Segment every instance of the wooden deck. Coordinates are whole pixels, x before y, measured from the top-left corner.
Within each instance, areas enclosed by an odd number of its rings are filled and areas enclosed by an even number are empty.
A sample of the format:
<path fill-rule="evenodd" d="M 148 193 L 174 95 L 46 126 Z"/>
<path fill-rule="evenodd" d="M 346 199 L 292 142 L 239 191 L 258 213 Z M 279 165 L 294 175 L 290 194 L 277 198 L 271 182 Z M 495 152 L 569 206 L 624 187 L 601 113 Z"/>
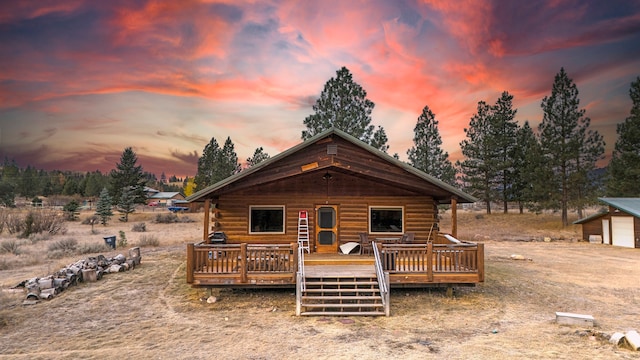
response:
<path fill-rule="evenodd" d="M 187 244 L 187 282 L 195 287 L 295 287 L 298 269 L 298 257 L 297 244 L 281 245 L 270 245 L 232 244 L 224 245 L 202 244 Z M 390 284 L 394 287 L 415 287 L 439 285 L 476 284 L 484 281 L 484 244 L 433 244 L 379 244 L 382 270 L 389 274 Z M 316 274 L 340 274 L 345 275 L 375 272 L 373 256 L 311 253 L 304 256 L 305 276 Z"/>

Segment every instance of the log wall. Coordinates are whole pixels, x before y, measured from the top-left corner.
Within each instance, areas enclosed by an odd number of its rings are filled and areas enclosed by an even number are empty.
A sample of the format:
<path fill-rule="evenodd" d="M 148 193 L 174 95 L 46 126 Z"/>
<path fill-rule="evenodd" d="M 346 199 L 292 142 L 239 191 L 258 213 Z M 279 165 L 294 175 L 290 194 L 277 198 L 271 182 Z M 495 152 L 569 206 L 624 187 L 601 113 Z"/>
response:
<path fill-rule="evenodd" d="M 368 216 L 369 206 L 404 206 L 404 232 L 414 232 L 416 241 L 426 241 L 432 225 L 437 219 L 437 209 L 432 198 L 427 196 L 398 197 L 392 196 L 378 197 L 333 196 L 328 199 L 324 196 L 262 195 L 264 196 L 225 195 L 216 200 L 216 207 L 211 218 L 210 230 L 224 231 L 228 238 L 228 243 L 242 243 L 257 244 L 261 243 L 286 244 L 297 241 L 298 214 L 300 210 L 307 210 L 309 214 L 309 221 L 311 237 L 310 242 L 314 246 L 315 206 L 327 204 L 338 206 L 339 233 L 338 238 L 340 243 L 352 241 L 359 242 L 359 232 L 368 232 Z M 285 234 L 249 234 L 249 211 L 251 205 L 284 205 L 286 214 L 285 226 Z"/>

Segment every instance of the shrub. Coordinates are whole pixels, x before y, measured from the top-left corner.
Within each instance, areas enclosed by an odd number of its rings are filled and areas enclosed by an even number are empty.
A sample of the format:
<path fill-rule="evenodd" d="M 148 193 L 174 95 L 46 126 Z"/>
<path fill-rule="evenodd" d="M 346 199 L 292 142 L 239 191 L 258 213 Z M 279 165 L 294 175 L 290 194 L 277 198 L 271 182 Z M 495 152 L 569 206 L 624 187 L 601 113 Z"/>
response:
<path fill-rule="evenodd" d="M 100 219 L 99 216 L 95 215 L 93 215 L 84 219 L 81 223 L 81 224 L 86 225 L 93 225 L 97 223 L 99 223 Z"/>
<path fill-rule="evenodd" d="M 29 237 L 29 241 L 33 244 L 35 244 L 40 241 L 44 241 L 49 240 L 51 239 L 51 235 L 48 233 L 45 233 L 41 234 L 31 234 Z"/>
<path fill-rule="evenodd" d="M 155 222 L 158 223 L 162 223 L 166 224 L 171 223 L 177 223 L 179 220 L 177 215 L 173 213 L 168 213 L 164 214 L 157 214 L 156 217 Z"/>
<path fill-rule="evenodd" d="M 57 251 L 61 251 L 67 253 L 73 253 L 76 251 L 78 244 L 77 240 L 73 238 L 66 238 L 68 239 L 63 239 L 55 242 L 51 244 L 47 247 L 50 252 Z"/>
<path fill-rule="evenodd" d="M 142 223 L 138 223 L 133 225 L 132 227 L 132 231 L 137 232 L 146 232 L 146 225 L 143 221 Z"/>
<path fill-rule="evenodd" d="M 21 244 L 18 241 L 11 239 L 3 241 L 0 245 L 0 253 L 8 253 L 16 255 L 20 255 L 20 251 L 19 249 Z"/>
<path fill-rule="evenodd" d="M 137 245 L 140 247 L 156 247 L 160 246 L 160 243 L 156 236 L 152 235 L 142 235 L 140 237 Z"/>
<path fill-rule="evenodd" d="M 5 224 L 8 232 L 13 235 L 13 234 L 17 234 L 23 232 L 25 224 L 22 214 L 16 212 L 8 213 L 5 220 Z"/>
<path fill-rule="evenodd" d="M 98 253 L 107 252 L 111 250 L 111 248 L 104 243 L 86 243 L 77 248 L 76 253 L 81 255 L 86 254 Z"/>
<path fill-rule="evenodd" d="M 119 231 L 118 247 L 120 247 L 122 248 L 127 246 L 127 241 L 125 233 L 123 230 Z"/>

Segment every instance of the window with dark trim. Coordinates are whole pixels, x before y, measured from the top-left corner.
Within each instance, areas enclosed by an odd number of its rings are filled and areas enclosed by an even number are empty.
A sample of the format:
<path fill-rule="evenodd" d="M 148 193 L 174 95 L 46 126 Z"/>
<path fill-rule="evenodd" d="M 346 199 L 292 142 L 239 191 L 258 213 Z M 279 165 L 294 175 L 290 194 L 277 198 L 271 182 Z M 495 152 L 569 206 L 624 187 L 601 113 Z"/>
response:
<path fill-rule="evenodd" d="M 371 206 L 369 209 L 369 233 L 396 233 L 400 234 L 403 233 L 404 214 L 403 207 L 385 207 Z"/>
<path fill-rule="evenodd" d="M 250 213 L 249 222 L 250 226 L 249 231 L 250 234 L 263 233 L 279 233 L 284 234 L 285 224 L 285 206 L 250 206 Z"/>

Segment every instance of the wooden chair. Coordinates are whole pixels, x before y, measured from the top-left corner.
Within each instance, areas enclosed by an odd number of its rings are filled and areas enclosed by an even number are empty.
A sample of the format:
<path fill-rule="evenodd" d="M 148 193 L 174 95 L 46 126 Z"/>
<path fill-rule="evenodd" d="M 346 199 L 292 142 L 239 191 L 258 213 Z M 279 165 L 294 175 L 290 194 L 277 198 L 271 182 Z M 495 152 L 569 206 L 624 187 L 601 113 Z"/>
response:
<path fill-rule="evenodd" d="M 360 234 L 359 232 L 361 254 L 371 255 L 373 252 L 372 244 L 366 232 L 361 232 Z"/>

